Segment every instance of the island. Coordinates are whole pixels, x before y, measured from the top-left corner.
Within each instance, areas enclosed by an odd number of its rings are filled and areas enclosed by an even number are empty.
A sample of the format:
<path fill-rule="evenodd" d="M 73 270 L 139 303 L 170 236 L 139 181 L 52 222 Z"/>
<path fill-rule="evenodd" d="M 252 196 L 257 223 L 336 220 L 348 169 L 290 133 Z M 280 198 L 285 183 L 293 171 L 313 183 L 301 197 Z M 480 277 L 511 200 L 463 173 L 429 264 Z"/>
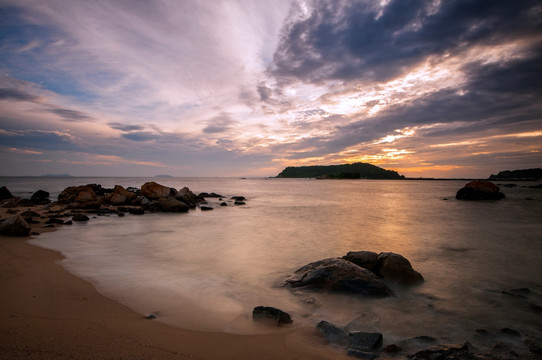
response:
<path fill-rule="evenodd" d="M 358 162 L 358 163 L 335 165 L 311 166 L 289 167 L 285 168 L 281 173 L 277 175 L 277 178 L 305 178 L 328 179 L 393 179 L 400 180 L 405 179 L 405 177 L 392 170 L 387 170 L 371 164 Z"/>
<path fill-rule="evenodd" d="M 490 181 L 538 181 L 542 180 L 542 168 L 534 168 L 530 169 L 513 170 L 513 171 L 508 170 L 499 172 L 497 175 L 492 174 L 489 178 Z"/>

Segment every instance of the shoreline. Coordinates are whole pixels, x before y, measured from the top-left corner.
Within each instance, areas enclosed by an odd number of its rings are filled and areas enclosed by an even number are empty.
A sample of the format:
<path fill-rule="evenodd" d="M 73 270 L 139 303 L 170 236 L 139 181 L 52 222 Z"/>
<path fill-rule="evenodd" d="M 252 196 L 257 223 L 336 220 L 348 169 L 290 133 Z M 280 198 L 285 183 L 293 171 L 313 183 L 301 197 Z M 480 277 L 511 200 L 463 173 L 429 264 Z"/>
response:
<path fill-rule="evenodd" d="M 305 359 L 319 359 L 324 360 L 348 358 L 341 350 L 330 347 L 314 328 L 284 328 L 277 332 L 263 335 L 238 335 L 219 332 L 203 332 L 173 327 L 155 320 L 149 320 L 125 306 L 100 294 L 91 283 L 72 274 L 58 263 L 64 258 L 59 252 L 39 247 L 26 242 L 32 237 L 16 237 L 0 236 L 0 304 L 0 350 L 7 359 L 57 359 L 61 358 L 80 359 L 96 358 L 105 359 Z M 54 228 L 44 228 L 33 225 L 32 231 L 55 231 L 60 237 L 62 233 Z"/>

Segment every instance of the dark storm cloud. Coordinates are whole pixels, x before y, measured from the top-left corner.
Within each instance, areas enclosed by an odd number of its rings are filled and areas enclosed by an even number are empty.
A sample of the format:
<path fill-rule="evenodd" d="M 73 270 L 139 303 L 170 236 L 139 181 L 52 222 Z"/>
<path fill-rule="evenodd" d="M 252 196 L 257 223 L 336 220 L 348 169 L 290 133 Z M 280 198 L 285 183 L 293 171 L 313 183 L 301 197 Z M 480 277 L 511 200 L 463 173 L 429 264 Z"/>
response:
<path fill-rule="evenodd" d="M 33 102 L 38 100 L 40 98 L 39 97 L 29 93 L 16 89 L 4 88 L 0 88 L 0 100 L 8 100 L 25 101 L 29 101 Z"/>
<path fill-rule="evenodd" d="M 82 112 L 74 110 L 58 108 L 54 108 L 56 109 L 47 110 L 50 112 L 58 115 L 62 117 L 66 121 L 72 121 L 74 122 L 88 120 L 92 119 L 93 118 L 87 115 Z"/>
<path fill-rule="evenodd" d="M 270 70 L 276 77 L 289 77 L 309 82 L 334 79 L 384 81 L 395 77 L 432 55 L 439 56 L 463 50 L 472 45 L 487 43 L 499 43 L 537 35 L 542 30 L 539 1 L 480 0 L 442 1 L 438 8 L 431 1 L 411 0 L 393 0 L 382 9 L 378 9 L 374 1 L 357 1 L 346 2 L 315 0 L 311 15 L 301 20 L 297 17 L 287 22 Z"/>
<path fill-rule="evenodd" d="M 136 132 L 131 132 L 123 134 L 122 133 L 122 137 L 130 140 L 137 141 L 144 141 L 155 140 L 158 136 L 155 134 L 151 132 L 138 131 Z"/>
<path fill-rule="evenodd" d="M 70 134 L 64 132 L 58 131 L 28 130 L 4 130 L 0 132 L 0 143 L 4 146 L 18 148 L 27 148 L 43 150 L 53 150 L 76 151 L 82 150 Z"/>

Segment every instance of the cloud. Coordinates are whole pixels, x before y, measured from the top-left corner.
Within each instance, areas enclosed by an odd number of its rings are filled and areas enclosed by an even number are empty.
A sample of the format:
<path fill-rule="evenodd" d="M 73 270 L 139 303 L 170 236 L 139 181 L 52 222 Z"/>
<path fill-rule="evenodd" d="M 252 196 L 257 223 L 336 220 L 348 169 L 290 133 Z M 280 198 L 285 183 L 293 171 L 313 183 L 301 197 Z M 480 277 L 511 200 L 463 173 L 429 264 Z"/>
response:
<path fill-rule="evenodd" d="M 147 141 L 154 140 L 158 137 L 153 133 L 152 132 L 136 131 L 132 131 L 134 132 L 130 132 L 123 134 L 122 133 L 122 137 L 130 140 L 137 141 Z"/>
<path fill-rule="evenodd" d="M 69 121 L 80 121 L 85 120 L 85 121 L 93 119 L 92 118 L 92 117 L 87 115 L 83 112 L 74 110 L 58 108 L 47 110 L 50 112 L 57 115 L 61 116 L 64 120 Z"/>
<path fill-rule="evenodd" d="M 214 117 L 207 122 L 207 126 L 203 129 L 203 133 L 208 134 L 223 133 L 231 129 L 238 122 L 231 118 L 229 114 L 225 112 L 221 112 L 220 114 Z"/>
<path fill-rule="evenodd" d="M 540 5 L 535 1 L 525 1 L 520 5 L 504 0 L 467 1 L 417 1 L 393 0 L 383 3 L 368 1 L 337 2 L 333 1 L 314 1 L 308 13 L 301 17 L 298 11 L 293 11 L 284 28 L 270 71 L 275 76 L 297 79 L 307 82 L 318 82 L 328 80 L 386 81 L 394 78 L 431 56 L 438 58 L 447 56 L 451 53 L 463 52 L 464 48 L 487 43 L 505 43 L 520 38 L 538 35 L 541 27 L 536 10 Z"/>
<path fill-rule="evenodd" d="M 107 124 L 113 129 L 124 131 L 126 132 L 143 130 L 144 128 L 143 126 L 137 125 L 129 125 L 115 122 L 111 122 Z"/>
<path fill-rule="evenodd" d="M 31 101 L 31 102 L 40 100 L 39 99 L 39 97 L 35 95 L 16 89 L 2 88 L 0 88 L 0 100 L 6 100 L 27 101 Z"/>

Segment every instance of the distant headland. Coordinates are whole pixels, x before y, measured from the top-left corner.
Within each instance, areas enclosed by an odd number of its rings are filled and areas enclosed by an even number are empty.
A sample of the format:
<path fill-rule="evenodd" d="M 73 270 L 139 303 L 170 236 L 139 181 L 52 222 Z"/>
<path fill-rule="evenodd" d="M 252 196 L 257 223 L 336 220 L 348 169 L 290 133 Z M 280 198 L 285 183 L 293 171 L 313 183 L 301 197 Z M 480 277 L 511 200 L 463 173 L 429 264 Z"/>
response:
<path fill-rule="evenodd" d="M 405 177 L 392 170 L 387 170 L 368 163 L 354 163 L 352 164 L 313 166 L 287 167 L 281 173 L 277 175 L 277 178 L 306 178 L 329 179 L 396 179 L 400 180 L 405 178 Z"/>
<path fill-rule="evenodd" d="M 531 168 L 533 169 L 510 170 L 502 171 L 495 175 L 492 174 L 489 178 L 490 181 L 538 181 L 542 180 L 542 168 Z"/>
<path fill-rule="evenodd" d="M 72 177 L 72 175 L 66 174 L 43 174 L 45 175 L 41 175 L 41 177 Z"/>

